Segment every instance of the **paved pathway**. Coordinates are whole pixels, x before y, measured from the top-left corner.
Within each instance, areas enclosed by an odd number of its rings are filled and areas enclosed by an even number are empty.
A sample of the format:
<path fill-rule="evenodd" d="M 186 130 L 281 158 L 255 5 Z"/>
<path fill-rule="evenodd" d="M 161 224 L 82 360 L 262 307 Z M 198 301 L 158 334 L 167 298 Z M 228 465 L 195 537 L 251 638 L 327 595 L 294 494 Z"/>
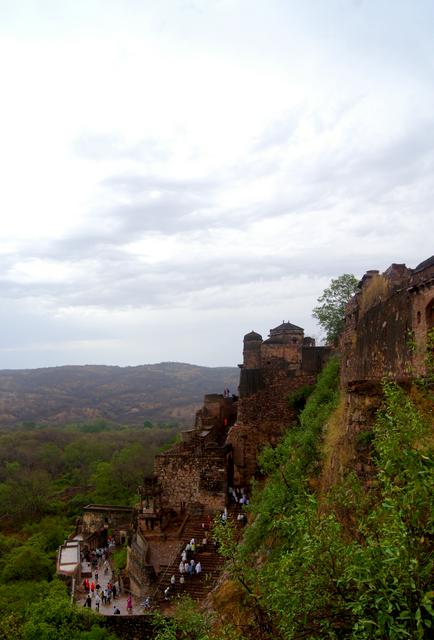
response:
<path fill-rule="evenodd" d="M 132 614 L 129 614 L 127 610 L 127 603 L 128 593 L 122 593 L 115 598 L 116 599 L 111 598 L 111 603 L 108 605 L 101 602 L 100 606 L 99 613 L 103 615 L 114 615 L 114 604 L 120 609 L 120 615 L 136 615 L 143 614 L 143 609 L 138 601 L 132 598 L 133 606 Z M 108 573 L 104 575 L 104 569 L 101 567 L 98 571 L 99 579 L 98 581 L 101 587 L 100 594 L 101 596 L 102 591 L 112 579 L 112 572 L 110 568 Z M 86 600 L 88 594 L 84 590 L 81 584 L 81 586 L 77 593 L 76 601 L 78 606 L 83 606 Z M 90 582 L 95 581 L 95 571 L 92 569 L 92 578 L 88 578 Z M 92 610 L 95 611 L 95 594 L 92 598 Z"/>

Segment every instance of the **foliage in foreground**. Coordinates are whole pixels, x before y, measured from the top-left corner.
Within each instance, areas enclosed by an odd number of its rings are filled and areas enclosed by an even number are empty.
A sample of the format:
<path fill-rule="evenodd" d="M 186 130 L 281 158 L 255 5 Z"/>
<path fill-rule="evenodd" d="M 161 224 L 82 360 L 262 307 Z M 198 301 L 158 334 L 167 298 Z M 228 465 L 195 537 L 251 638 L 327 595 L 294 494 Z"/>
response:
<path fill-rule="evenodd" d="M 44 588 L 36 601 L 29 600 L 23 611 L 10 612 L 0 618 L 0 640 L 117 640 L 115 636 L 99 626 L 97 618 L 93 612 L 86 609 L 80 609 L 70 603 L 70 599 L 65 585 L 58 581 L 54 581 L 49 584 L 38 583 Z"/>
<path fill-rule="evenodd" d="M 394 384 L 384 384 L 384 406 L 374 427 L 372 445 L 378 472 L 375 487 L 367 494 L 354 474 L 350 474 L 337 489 L 333 502 L 326 508 L 318 503 L 314 478 L 319 466 L 322 428 L 338 401 L 336 364 L 330 363 L 301 415 L 299 428 L 290 431 L 278 447 L 266 449 L 261 458 L 262 467 L 269 475 L 266 485 L 254 498 L 250 507 L 254 521 L 247 530 L 242 546 L 236 546 L 229 529 L 217 531 L 234 578 L 244 585 L 250 625 L 238 630 L 238 638 L 273 638 L 287 640 L 301 638 L 402 639 L 407 638 L 424 639 L 432 633 L 433 607 L 433 499 L 434 477 L 433 452 L 429 449 L 430 425 L 426 424 L 406 394 Z M 352 530 L 339 521 L 339 499 L 352 514 Z"/>
<path fill-rule="evenodd" d="M 212 636 L 208 634 L 211 620 L 209 616 L 199 613 L 195 603 L 189 598 L 185 596 L 179 599 L 175 611 L 171 617 L 165 617 L 158 613 L 154 615 L 153 619 L 155 634 L 152 640 L 211 640 Z"/>

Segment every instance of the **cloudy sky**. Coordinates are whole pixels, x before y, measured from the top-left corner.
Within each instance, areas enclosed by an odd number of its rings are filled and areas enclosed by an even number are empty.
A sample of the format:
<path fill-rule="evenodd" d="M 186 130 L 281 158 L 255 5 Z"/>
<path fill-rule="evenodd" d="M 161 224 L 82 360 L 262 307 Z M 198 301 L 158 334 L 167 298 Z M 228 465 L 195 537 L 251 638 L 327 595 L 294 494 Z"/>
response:
<path fill-rule="evenodd" d="M 385 269 L 393 261 L 413 267 L 434 253 L 434 2 L 426 0 L 0 0 L 0 293 L 0 369 L 95 363 L 130 365 L 171 360 L 216 366 L 240 363 L 243 334 L 253 329 L 264 335 L 284 319 L 305 327 L 306 333 L 321 337 L 310 312 L 330 279 L 348 271 L 360 277 L 369 268 Z"/>

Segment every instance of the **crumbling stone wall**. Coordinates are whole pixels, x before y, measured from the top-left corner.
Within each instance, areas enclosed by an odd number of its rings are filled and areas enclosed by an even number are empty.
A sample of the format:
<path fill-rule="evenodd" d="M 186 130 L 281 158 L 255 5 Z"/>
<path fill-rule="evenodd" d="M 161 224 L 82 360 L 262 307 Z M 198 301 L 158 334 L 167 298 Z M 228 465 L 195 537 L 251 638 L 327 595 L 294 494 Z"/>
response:
<path fill-rule="evenodd" d="M 289 426 L 294 419 L 295 413 L 288 403 L 288 398 L 291 393 L 303 386 L 314 384 L 317 375 L 330 355 L 330 349 L 325 347 L 315 347 L 315 341 L 311 338 L 305 338 L 303 329 L 288 322 L 284 322 L 270 332 L 270 337 L 263 342 L 259 334 L 252 332 L 244 336 L 243 364 L 241 365 L 237 422 L 230 429 L 227 440 L 233 451 L 233 481 L 235 485 L 247 485 L 256 472 L 258 452 L 267 444 L 275 445 L 280 439 L 285 428 Z"/>
<path fill-rule="evenodd" d="M 340 342 L 341 360 L 341 383 L 345 404 L 345 419 L 347 443 L 352 443 L 354 450 L 353 469 L 368 487 L 375 475 L 375 469 L 363 433 L 371 430 L 382 400 L 382 379 L 395 380 L 402 385 L 410 385 L 415 377 L 427 375 L 429 367 L 427 335 L 434 325 L 433 311 L 434 303 L 434 255 L 413 270 L 401 264 L 393 264 L 380 276 L 378 271 L 368 271 L 359 284 L 359 291 L 347 305 L 345 328 Z M 377 287 L 379 294 L 374 296 L 372 292 Z"/>
<path fill-rule="evenodd" d="M 359 314 L 358 320 L 354 328 L 354 337 L 350 336 L 342 352 L 342 366 L 345 382 L 355 382 L 365 380 L 380 380 L 384 377 L 405 378 L 409 376 L 409 366 L 412 360 L 411 345 L 412 314 L 410 297 L 406 291 L 401 291 L 391 295 L 389 299 L 374 306 L 366 311 L 363 315 Z"/>
<path fill-rule="evenodd" d="M 81 533 L 88 535 L 102 530 L 107 528 L 128 530 L 131 525 L 133 514 L 133 507 L 110 505 L 99 505 L 95 504 L 84 507 L 81 525 Z"/>
<path fill-rule="evenodd" d="M 276 361 L 274 371 L 263 371 L 263 386 L 260 390 L 253 394 L 240 397 L 237 423 L 230 429 L 227 439 L 227 444 L 231 445 L 233 450 L 234 476 L 234 485 L 247 486 L 257 469 L 257 458 L 260 451 L 266 444 L 276 445 L 282 436 L 283 432 L 293 421 L 295 417 L 295 410 L 289 406 L 288 399 L 291 393 L 303 386 L 314 384 L 316 375 L 284 375 L 286 370 L 284 363 L 279 367 Z"/>
<path fill-rule="evenodd" d="M 156 457 L 155 464 L 155 472 L 159 479 L 164 507 L 173 509 L 178 512 L 184 509 L 190 504 L 198 502 L 208 509 L 220 509 L 226 504 L 227 486 L 227 476 L 226 472 L 227 460 L 227 453 L 220 447 L 209 447 L 203 449 L 199 447 L 192 447 L 174 452 L 169 451 Z"/>
<path fill-rule="evenodd" d="M 359 291 L 349 304 L 346 311 L 346 323 L 340 346 L 342 357 L 342 367 L 341 378 L 343 387 L 363 381 L 377 381 L 387 378 L 398 380 L 409 380 L 415 376 L 426 373 L 426 360 L 427 334 L 434 324 L 434 256 L 414 270 L 408 269 L 403 265 L 393 265 L 380 277 L 377 272 L 369 271 L 359 284 Z M 365 303 L 371 290 L 380 278 L 384 284 L 382 294 L 378 296 L 371 305 Z"/>

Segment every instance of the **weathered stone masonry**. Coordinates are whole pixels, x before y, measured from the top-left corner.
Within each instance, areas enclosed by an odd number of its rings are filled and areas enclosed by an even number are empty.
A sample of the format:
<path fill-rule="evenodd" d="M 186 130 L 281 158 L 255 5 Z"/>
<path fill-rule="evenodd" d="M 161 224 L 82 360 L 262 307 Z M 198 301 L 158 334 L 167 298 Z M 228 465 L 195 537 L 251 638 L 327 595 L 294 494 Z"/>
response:
<path fill-rule="evenodd" d="M 368 271 L 359 284 L 359 290 L 347 307 L 345 330 L 341 340 L 340 349 L 342 356 L 342 382 L 344 387 L 353 387 L 366 382 L 378 382 L 385 378 L 397 380 L 411 380 L 417 375 L 425 375 L 427 366 L 426 355 L 428 333 L 434 326 L 434 256 L 419 265 L 413 270 L 403 265 L 392 264 L 380 277 L 378 271 Z"/>
<path fill-rule="evenodd" d="M 240 366 L 240 383 L 237 421 L 228 434 L 227 443 L 231 445 L 233 452 L 234 484 L 247 485 L 256 472 L 258 452 L 267 444 L 276 444 L 281 437 L 284 430 L 294 419 L 294 410 L 288 405 L 288 396 L 302 386 L 313 384 L 319 371 L 330 354 L 329 347 L 315 347 L 315 341 L 311 338 L 305 338 L 303 329 L 286 321 L 270 331 L 269 339 L 264 341 L 258 333 L 252 331 L 244 337 L 243 362 Z"/>
<path fill-rule="evenodd" d="M 411 269 L 402 264 L 393 264 L 381 275 L 376 271 L 368 271 L 360 282 L 358 292 L 347 306 L 345 329 L 340 341 L 341 361 L 341 386 L 346 399 L 345 418 L 349 440 L 356 443 L 358 433 L 371 430 L 382 396 L 382 382 L 385 378 L 408 386 L 416 377 L 428 375 L 428 335 L 434 326 L 434 256 Z M 357 472 L 369 484 L 374 471 L 369 460 L 363 462 L 363 453 L 359 449 L 355 453 L 357 460 Z"/>
<path fill-rule="evenodd" d="M 162 555 L 175 545 L 174 524 L 181 529 L 189 514 L 221 510 L 228 504 L 228 487 L 247 487 L 256 471 L 258 451 L 266 444 L 275 444 L 294 417 L 288 403 L 288 395 L 302 386 L 313 383 L 329 354 L 329 349 L 324 347 L 316 348 L 313 340 L 304 336 L 303 329 L 286 321 L 270 331 L 270 337 L 264 342 L 259 334 L 252 332 L 244 337 L 243 363 L 240 367 L 239 397 L 235 395 L 229 397 L 219 394 L 206 394 L 202 409 L 197 412 L 194 428 L 181 434 L 181 442 L 156 457 L 153 478 L 146 478 L 141 489 L 141 508 L 129 555 L 129 567 L 132 591 L 138 595 L 151 592 L 154 573 L 158 582 Z M 168 547 L 164 553 L 158 553 L 161 545 Z"/>

